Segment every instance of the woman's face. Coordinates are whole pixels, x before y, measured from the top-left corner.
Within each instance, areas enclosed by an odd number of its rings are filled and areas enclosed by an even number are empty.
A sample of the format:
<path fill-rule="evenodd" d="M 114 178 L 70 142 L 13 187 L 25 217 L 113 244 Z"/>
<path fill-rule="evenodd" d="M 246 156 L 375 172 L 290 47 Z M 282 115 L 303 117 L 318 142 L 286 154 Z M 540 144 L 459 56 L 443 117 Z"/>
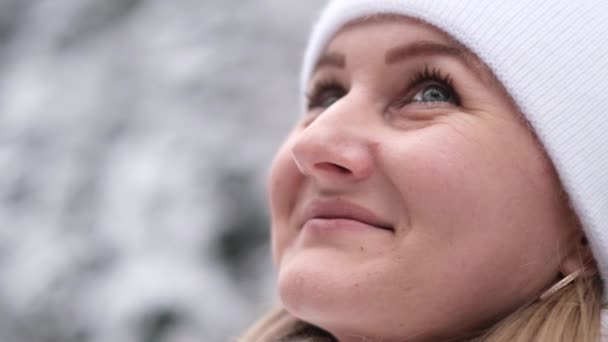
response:
<path fill-rule="evenodd" d="M 342 29 L 329 43 L 309 83 L 309 108 L 277 154 L 271 169 L 269 191 L 272 220 L 273 255 L 279 271 L 279 292 L 284 305 L 293 315 L 330 331 L 342 341 L 367 339 L 389 341 L 433 341 L 483 327 L 532 299 L 557 278 L 562 255 L 574 229 L 552 166 L 519 115 L 516 108 L 485 66 L 470 53 L 435 28 L 406 18 L 383 17 L 352 24 Z"/>

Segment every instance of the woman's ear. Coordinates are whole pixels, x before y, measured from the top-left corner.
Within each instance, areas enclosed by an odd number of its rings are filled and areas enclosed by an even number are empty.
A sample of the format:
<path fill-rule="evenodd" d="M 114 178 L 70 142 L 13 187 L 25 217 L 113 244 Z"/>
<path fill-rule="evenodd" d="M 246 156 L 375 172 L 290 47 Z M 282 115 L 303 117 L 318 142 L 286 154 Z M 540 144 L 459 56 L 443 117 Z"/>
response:
<path fill-rule="evenodd" d="M 584 267 L 584 270 L 581 275 L 585 277 L 590 277 L 596 275 L 598 271 L 596 263 L 594 259 L 588 242 L 582 230 L 578 229 L 573 235 L 571 242 L 566 250 L 567 252 L 563 257 L 560 264 L 560 272 L 564 277 Z"/>

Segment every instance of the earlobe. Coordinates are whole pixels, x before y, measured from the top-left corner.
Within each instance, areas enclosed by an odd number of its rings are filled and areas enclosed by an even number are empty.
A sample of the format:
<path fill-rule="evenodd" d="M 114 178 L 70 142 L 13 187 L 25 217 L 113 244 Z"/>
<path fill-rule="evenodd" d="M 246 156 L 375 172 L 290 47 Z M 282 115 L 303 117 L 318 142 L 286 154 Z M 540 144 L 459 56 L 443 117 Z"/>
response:
<path fill-rule="evenodd" d="M 564 278 L 577 271 L 582 270 L 580 276 L 585 277 L 591 277 L 597 274 L 597 267 L 590 248 L 586 238 L 582 232 L 577 232 L 573 240 L 574 242 L 562 259 L 560 265 L 560 272 Z"/>
<path fill-rule="evenodd" d="M 574 281 L 578 278 L 590 278 L 594 276 L 598 273 L 596 264 L 586 239 L 584 235 L 580 232 L 575 235 L 575 244 L 570 246 L 569 252 L 565 255 L 561 261 L 560 266 L 561 279 L 539 296 L 542 301 Z"/>

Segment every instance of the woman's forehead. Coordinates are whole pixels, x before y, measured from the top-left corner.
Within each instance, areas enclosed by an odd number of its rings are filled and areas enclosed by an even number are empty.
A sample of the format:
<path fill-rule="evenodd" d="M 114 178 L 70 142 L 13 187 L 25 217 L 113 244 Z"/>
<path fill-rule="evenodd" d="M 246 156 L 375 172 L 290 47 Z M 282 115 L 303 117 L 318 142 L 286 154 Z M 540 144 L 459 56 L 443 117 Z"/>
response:
<path fill-rule="evenodd" d="M 378 24 L 396 24 L 405 27 L 409 30 L 413 30 L 417 33 L 422 33 L 422 32 L 436 40 L 439 41 L 466 49 L 466 47 L 453 38 L 448 34 L 432 25 L 424 21 L 417 18 L 409 17 L 404 15 L 386 14 L 376 14 L 355 19 L 347 23 L 340 28 L 334 36 L 335 37 L 345 31 L 356 29 L 362 29 L 366 27 L 373 27 Z"/>

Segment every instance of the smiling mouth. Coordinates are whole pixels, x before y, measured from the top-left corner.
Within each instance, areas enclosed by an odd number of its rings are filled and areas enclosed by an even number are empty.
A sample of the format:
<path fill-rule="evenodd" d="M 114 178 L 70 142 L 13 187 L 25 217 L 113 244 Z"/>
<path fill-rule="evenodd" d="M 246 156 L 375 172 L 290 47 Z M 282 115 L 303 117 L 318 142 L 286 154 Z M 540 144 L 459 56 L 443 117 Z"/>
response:
<path fill-rule="evenodd" d="M 360 227 L 374 228 L 384 230 L 391 232 L 395 232 L 394 227 L 390 224 L 381 220 L 370 210 L 363 207 L 347 201 L 336 199 L 334 200 L 324 201 L 316 200 L 306 207 L 303 221 L 300 226 L 310 222 L 315 222 L 324 224 L 327 228 Z"/>

